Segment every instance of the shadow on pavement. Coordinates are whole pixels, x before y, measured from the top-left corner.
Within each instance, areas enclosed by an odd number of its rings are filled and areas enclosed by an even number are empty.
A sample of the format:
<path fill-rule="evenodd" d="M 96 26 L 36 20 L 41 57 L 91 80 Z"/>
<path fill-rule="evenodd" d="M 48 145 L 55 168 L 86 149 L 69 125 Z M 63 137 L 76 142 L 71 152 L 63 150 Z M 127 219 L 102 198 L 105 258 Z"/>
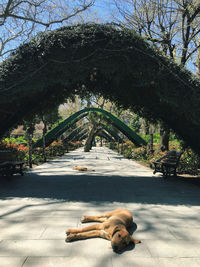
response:
<path fill-rule="evenodd" d="M 163 179 L 162 177 L 135 177 L 107 176 L 81 175 L 66 175 L 42 176 L 35 174 L 29 174 L 22 177 L 16 176 L 11 179 L 4 178 L 0 180 L 0 199 L 17 197 L 50 198 L 68 201 L 97 202 L 113 202 L 158 204 L 181 205 L 200 205 L 199 182 L 191 180 L 188 182 L 184 179 L 178 177 L 176 178 Z"/>

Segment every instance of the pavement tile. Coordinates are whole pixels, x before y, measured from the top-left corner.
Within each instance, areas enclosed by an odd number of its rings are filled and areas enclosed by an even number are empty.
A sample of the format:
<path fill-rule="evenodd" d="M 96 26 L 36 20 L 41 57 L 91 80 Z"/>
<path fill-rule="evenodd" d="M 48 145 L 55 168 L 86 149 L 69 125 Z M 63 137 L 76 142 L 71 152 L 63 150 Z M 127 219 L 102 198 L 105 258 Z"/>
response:
<path fill-rule="evenodd" d="M 11 257 L 13 256 L 8 257 L 4 257 L 0 256 L 0 267 L 22 267 L 22 266 L 26 259 L 26 257 Z"/>
<path fill-rule="evenodd" d="M 57 226 L 47 227 L 42 234 L 41 233 L 40 239 L 60 239 L 64 240 L 66 236 L 66 234 L 65 233 L 68 228 L 72 228 L 75 226 L 73 225 L 66 225 L 68 224 L 61 226 Z"/>
<path fill-rule="evenodd" d="M 133 255 L 130 257 L 112 257 L 112 266 L 115 267 L 148 267 L 157 267 L 155 259 L 151 258 L 139 257 L 135 257 L 137 256 Z"/>
<path fill-rule="evenodd" d="M 199 267 L 200 265 L 200 258 L 156 258 L 156 266 L 161 267 L 193 267 Z"/>
<path fill-rule="evenodd" d="M 184 218 L 182 219 L 173 217 L 175 218 L 171 219 L 167 219 L 164 221 L 162 222 L 166 223 L 166 225 L 173 228 L 173 227 L 176 228 L 182 227 L 187 228 L 197 228 L 199 227 L 200 217 L 198 220 L 198 217 L 188 218 Z"/>
<path fill-rule="evenodd" d="M 13 225 L 9 227 L 1 227 L 0 230 L 0 238 L 3 239 L 34 239 L 39 238 L 44 231 L 45 229 L 45 227 L 40 225 L 34 225 L 34 227 L 33 227 L 26 225 Z"/>
<path fill-rule="evenodd" d="M 77 251 L 79 256 L 87 257 L 91 257 L 89 256 L 92 255 L 96 257 L 102 257 L 106 254 L 108 253 L 112 255 L 113 253 L 113 251 L 111 247 L 110 241 L 104 239 L 98 238 L 95 238 L 91 239 L 83 240 L 67 243 L 66 244 L 66 245 L 70 251 L 70 256 L 74 257 L 77 255 Z"/>
<path fill-rule="evenodd" d="M 70 247 L 65 243 L 64 239 L 62 240 L 3 240 L 0 244 L 0 256 L 51 256 L 69 256 L 70 254 Z"/>
<path fill-rule="evenodd" d="M 111 258 L 111 257 L 105 255 L 105 256 L 100 258 L 94 257 L 91 253 L 90 257 L 82 257 L 78 255 L 74 257 L 28 257 L 28 258 L 23 266 L 24 267 L 90 267 L 88 266 L 95 267 L 112 267 Z"/>
<path fill-rule="evenodd" d="M 177 239 L 187 240 L 200 241 L 200 226 L 199 228 L 191 227 L 189 228 L 188 226 L 187 228 L 183 226 L 182 227 L 180 226 L 175 227 L 177 228 L 171 227 L 170 226 L 169 230 L 175 237 Z"/>
<path fill-rule="evenodd" d="M 176 239 L 173 234 L 173 233 L 170 232 L 166 226 L 162 227 L 152 227 L 148 225 L 146 226 L 148 227 L 141 227 L 139 224 L 139 226 L 135 233 L 134 232 L 134 237 L 137 239 L 143 239 L 141 240 L 148 239 L 156 239 L 163 240 Z"/>
<path fill-rule="evenodd" d="M 144 240 L 143 242 L 145 243 L 149 250 L 153 258 L 154 257 L 168 258 L 173 257 L 200 257 L 200 242 L 189 241 L 185 240 Z"/>

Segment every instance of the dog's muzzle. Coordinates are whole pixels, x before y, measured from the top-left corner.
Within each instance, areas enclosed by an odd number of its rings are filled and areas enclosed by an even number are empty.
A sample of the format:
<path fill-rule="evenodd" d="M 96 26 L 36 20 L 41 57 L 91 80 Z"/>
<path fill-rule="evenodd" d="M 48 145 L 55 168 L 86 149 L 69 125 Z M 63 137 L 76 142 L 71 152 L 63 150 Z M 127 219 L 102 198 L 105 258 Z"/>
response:
<path fill-rule="evenodd" d="M 112 247 L 114 251 L 118 251 L 118 245 L 117 244 L 113 244 Z"/>

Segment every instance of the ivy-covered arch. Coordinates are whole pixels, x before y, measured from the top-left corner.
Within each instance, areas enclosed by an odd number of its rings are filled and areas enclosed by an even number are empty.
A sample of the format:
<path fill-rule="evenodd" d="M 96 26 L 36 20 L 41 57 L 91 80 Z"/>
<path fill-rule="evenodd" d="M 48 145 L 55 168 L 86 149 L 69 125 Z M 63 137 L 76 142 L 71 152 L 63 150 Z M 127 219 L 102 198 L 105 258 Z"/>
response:
<path fill-rule="evenodd" d="M 146 42 L 129 29 L 121 29 L 109 24 L 83 24 L 58 29 L 58 30 L 39 34 L 28 43 L 21 46 L 8 58 L 0 64 L 0 137 L 28 114 L 34 114 L 41 110 L 47 110 L 75 94 L 83 96 L 88 93 L 101 94 L 125 108 L 131 108 L 138 113 L 151 119 L 163 121 L 188 143 L 195 150 L 200 153 L 200 81 L 189 72 L 179 66 L 169 59 L 158 53 Z"/>
<path fill-rule="evenodd" d="M 135 144 L 138 146 L 145 145 L 146 145 L 146 141 L 143 139 L 138 135 L 130 128 L 120 120 L 109 112 L 105 110 L 98 108 L 90 107 L 92 108 L 86 108 L 75 113 L 70 116 L 66 119 L 61 122 L 54 128 L 47 133 L 45 137 L 45 142 L 47 146 L 51 144 L 54 140 L 61 136 L 69 127 L 81 119 L 88 115 L 88 112 L 93 111 L 99 112 L 103 114 L 108 117 L 116 128 Z M 70 133 L 70 137 L 68 138 L 71 138 L 75 136 L 79 133 L 80 129 L 75 129 Z M 42 146 L 42 138 L 35 143 L 34 147 Z M 114 135 L 114 132 L 113 134 L 110 135 Z"/>

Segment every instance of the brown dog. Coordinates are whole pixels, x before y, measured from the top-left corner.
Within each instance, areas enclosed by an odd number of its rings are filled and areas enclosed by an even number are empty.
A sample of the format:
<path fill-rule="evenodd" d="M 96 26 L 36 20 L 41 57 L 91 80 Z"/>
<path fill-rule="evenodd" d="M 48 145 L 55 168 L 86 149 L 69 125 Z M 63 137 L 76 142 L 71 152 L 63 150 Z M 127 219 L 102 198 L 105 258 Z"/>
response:
<path fill-rule="evenodd" d="M 116 251 L 120 251 L 126 247 L 131 243 L 137 244 L 142 242 L 133 238 L 128 231 L 128 230 L 133 227 L 134 223 L 133 222 L 133 218 L 131 214 L 128 210 L 124 209 L 117 209 L 117 210 L 96 216 L 84 216 L 81 221 L 82 223 L 91 222 L 101 222 L 101 224 L 94 224 L 90 226 L 80 229 L 68 229 L 66 232 L 67 236 L 66 241 L 67 242 L 84 239 L 98 237 L 104 238 L 111 241 L 112 248 Z"/>
<path fill-rule="evenodd" d="M 75 166 L 74 165 L 73 170 L 82 171 L 95 171 L 95 170 L 87 168 L 88 167 L 80 166 Z"/>

